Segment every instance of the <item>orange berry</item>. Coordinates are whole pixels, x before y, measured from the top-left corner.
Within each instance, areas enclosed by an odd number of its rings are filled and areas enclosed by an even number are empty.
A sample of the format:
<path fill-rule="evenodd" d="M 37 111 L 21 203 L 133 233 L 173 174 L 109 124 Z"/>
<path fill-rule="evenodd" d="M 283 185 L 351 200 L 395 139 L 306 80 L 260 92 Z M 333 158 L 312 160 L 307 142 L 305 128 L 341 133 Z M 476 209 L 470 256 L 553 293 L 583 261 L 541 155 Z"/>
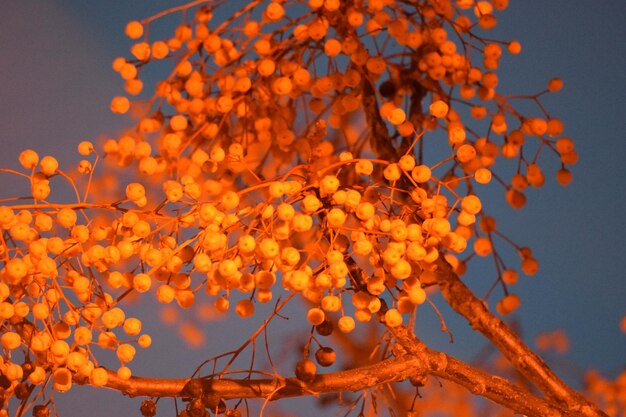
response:
<path fill-rule="evenodd" d="M 157 41 L 152 44 L 151 48 L 152 56 L 156 59 L 162 59 L 166 57 L 169 53 L 169 49 L 168 44 L 162 41 Z"/>
<path fill-rule="evenodd" d="M 171 303 L 174 299 L 176 294 L 174 289 L 169 285 L 165 284 L 160 286 L 159 287 L 156 292 L 156 297 L 159 302 L 166 304 Z"/>
<path fill-rule="evenodd" d="M 422 304 L 426 301 L 427 296 L 426 293 L 418 283 L 417 285 L 413 285 L 408 291 L 408 295 L 411 302 L 412 303 L 417 305 Z"/>
<path fill-rule="evenodd" d="M 59 165 L 57 159 L 51 156 L 45 156 L 39 161 L 39 166 L 40 170 L 44 175 L 49 176 L 53 175 L 57 170 Z"/>
<path fill-rule="evenodd" d="M 32 372 L 28 377 L 29 382 L 30 382 L 35 385 L 39 385 L 39 384 L 43 383 L 46 377 L 46 371 L 40 366 L 35 366 L 35 368 Z"/>
<path fill-rule="evenodd" d="M 504 283 L 510 285 L 514 285 L 518 280 L 518 272 L 512 269 L 505 269 L 502 274 L 502 279 Z"/>
<path fill-rule="evenodd" d="M 222 208 L 225 210 L 231 210 L 237 208 L 239 205 L 239 196 L 236 192 L 232 191 L 227 191 L 222 197 L 221 201 L 222 203 Z"/>
<path fill-rule="evenodd" d="M 475 172 L 474 177 L 475 181 L 480 184 L 487 184 L 491 181 L 492 175 L 491 171 L 489 169 L 485 168 L 480 168 Z"/>
<path fill-rule="evenodd" d="M 352 317 L 348 316 L 342 316 L 338 321 L 338 327 L 341 332 L 345 333 L 349 333 L 354 330 L 355 326 L 355 321 Z"/>
<path fill-rule="evenodd" d="M 176 294 L 175 299 L 176 297 L 177 304 L 181 307 L 185 309 L 188 309 L 192 307 L 195 301 L 195 295 L 192 291 L 188 290 L 179 290 Z"/>
<path fill-rule="evenodd" d="M 461 208 L 468 213 L 473 214 L 477 214 L 481 211 L 482 205 L 480 200 L 477 196 L 473 195 L 468 195 L 462 199 L 461 204 Z"/>
<path fill-rule="evenodd" d="M 138 201 L 145 197 L 145 189 L 143 185 L 139 183 L 130 183 L 126 188 L 125 193 L 126 191 L 126 196 L 129 200 L 134 201 Z"/>
<path fill-rule="evenodd" d="M 552 118 L 547 121 L 547 134 L 552 137 L 561 135 L 564 129 L 563 123 L 560 119 Z"/>
<path fill-rule="evenodd" d="M 538 272 L 539 266 L 539 265 L 538 261 L 531 257 L 529 257 L 522 260 L 521 266 L 522 272 L 527 275 L 534 275 Z"/>
<path fill-rule="evenodd" d="M 322 323 L 325 319 L 325 314 L 323 310 L 319 308 L 315 307 L 308 310 L 307 315 L 307 321 L 311 324 L 315 326 L 316 326 Z"/>
<path fill-rule="evenodd" d="M 140 320 L 136 318 L 129 318 L 124 321 L 123 328 L 125 333 L 131 336 L 135 336 L 141 332 L 142 324 Z"/>
<path fill-rule="evenodd" d="M 448 104 L 441 100 L 436 100 L 429 106 L 429 110 L 431 115 L 437 118 L 444 118 L 448 114 L 449 108 Z"/>
<path fill-rule="evenodd" d="M 498 84 L 498 77 L 496 73 L 492 72 L 488 72 L 483 74 L 482 79 L 482 85 L 486 87 L 492 89 L 496 88 Z"/>
<path fill-rule="evenodd" d="M 526 198 L 524 194 L 515 189 L 511 188 L 511 189 L 507 190 L 505 197 L 507 202 L 514 208 L 519 209 L 524 206 L 526 202 Z"/>
<path fill-rule="evenodd" d="M 320 365 L 325 367 L 330 366 L 335 362 L 336 358 L 336 353 L 332 348 L 328 347 L 322 347 L 317 350 L 315 354 L 316 360 Z"/>
<path fill-rule="evenodd" d="M 39 160 L 39 156 L 34 150 L 28 149 L 20 153 L 18 160 L 23 167 L 27 169 L 31 169 L 37 166 Z"/>
<path fill-rule="evenodd" d="M 465 144 L 460 146 L 457 150 L 457 158 L 461 163 L 465 163 L 470 161 L 476 157 L 476 150 L 472 145 L 468 144 Z"/>
<path fill-rule="evenodd" d="M 335 39 L 331 38 L 326 41 L 324 45 L 324 50 L 325 54 L 329 57 L 334 57 L 338 55 L 341 51 L 341 42 Z"/>
<path fill-rule="evenodd" d="M 136 78 L 138 72 L 136 67 L 131 63 L 126 63 L 121 67 L 120 71 L 120 75 L 124 80 L 128 80 Z"/>
<path fill-rule="evenodd" d="M 149 290 L 152 284 L 152 280 L 149 275 L 148 275 L 144 273 L 139 273 L 141 274 L 136 274 L 133 278 L 133 288 L 138 291 L 138 292 L 143 293 Z"/>
<path fill-rule="evenodd" d="M 68 369 L 64 368 L 58 368 L 53 374 L 53 388 L 60 392 L 65 392 L 72 388 L 72 373 Z"/>
<path fill-rule="evenodd" d="M 484 118 L 487 114 L 487 108 L 483 106 L 475 105 L 470 110 L 470 114 L 476 119 L 480 119 Z"/>
<path fill-rule="evenodd" d="M 527 172 L 526 177 L 528 181 L 532 186 L 537 188 L 542 186 L 545 182 L 545 178 L 540 168 L 537 164 L 530 164 L 527 168 Z"/>
<path fill-rule="evenodd" d="M 503 315 L 509 314 L 517 309 L 521 303 L 519 296 L 515 294 L 509 294 L 498 302 L 496 308 L 498 312 Z"/>
<path fill-rule="evenodd" d="M 393 163 L 386 166 L 383 172 L 384 178 L 390 181 L 396 181 L 402 176 L 402 172 L 399 167 L 397 163 Z"/>
<path fill-rule="evenodd" d="M 129 362 L 133 360 L 136 353 L 136 350 L 132 345 L 128 344 L 122 344 L 117 347 L 116 352 L 117 357 L 123 362 Z"/>
<path fill-rule="evenodd" d="M 117 371 L 117 375 L 120 379 L 124 380 L 128 380 L 131 378 L 132 374 L 131 369 L 125 366 L 120 366 Z"/>
<path fill-rule="evenodd" d="M 123 57 L 118 57 L 113 60 L 112 65 L 113 70 L 117 72 L 120 72 L 122 68 L 127 62 L 125 58 Z"/>
<path fill-rule="evenodd" d="M 92 143 L 88 141 L 81 141 L 77 147 L 78 153 L 84 156 L 87 156 L 94 152 L 94 147 Z"/>
<path fill-rule="evenodd" d="M 238 302 L 237 303 L 235 307 L 235 311 L 237 315 L 243 318 L 247 318 L 253 315 L 255 310 L 254 304 L 250 300 L 246 299 L 243 299 Z"/>
<path fill-rule="evenodd" d="M 578 160 L 578 155 L 576 151 L 570 151 L 572 152 L 565 153 L 561 155 L 561 162 L 564 164 L 573 165 L 574 163 L 575 165 Z"/>
<path fill-rule="evenodd" d="M 273 2 L 269 4 L 265 10 L 264 14 L 267 19 L 271 21 L 275 21 L 279 20 L 284 16 L 285 12 L 285 11 L 281 4 L 276 2 Z"/>
<path fill-rule="evenodd" d="M 514 189 L 520 191 L 524 190 L 528 185 L 528 181 L 526 177 L 522 174 L 515 174 L 511 180 L 511 184 Z"/>
<path fill-rule="evenodd" d="M 11 280 L 11 282 L 17 283 L 28 274 L 28 265 L 23 260 L 18 258 L 15 258 L 8 261 L 5 266 L 5 270 L 9 279 Z"/>
<path fill-rule="evenodd" d="M 511 54 L 516 55 L 521 53 L 522 47 L 521 43 L 517 41 L 512 41 L 508 43 L 507 48 L 507 49 Z"/>
<path fill-rule="evenodd" d="M 340 184 L 340 183 L 337 177 L 333 175 L 326 175 L 321 179 L 319 187 L 320 187 L 320 192 L 321 196 L 325 196 L 330 194 L 334 194 L 337 190 Z"/>
<path fill-rule="evenodd" d="M 92 371 L 89 378 L 90 384 L 94 385 L 95 386 L 105 386 L 108 381 L 108 374 L 105 368 L 96 368 L 92 370 Z"/>
<path fill-rule="evenodd" d="M 368 176 L 369 174 L 370 176 L 373 171 L 373 165 L 371 161 L 365 159 L 361 159 L 356 163 L 355 168 L 355 170 L 358 175 Z"/>
<path fill-rule="evenodd" d="M 574 143 L 570 138 L 566 137 L 562 137 L 556 141 L 556 148 L 557 150 L 561 155 L 569 153 L 573 151 L 574 151 Z"/>
<path fill-rule="evenodd" d="M 21 346 L 21 337 L 17 333 L 11 332 L 7 332 L 2 335 L 0 340 L 2 347 L 7 350 L 12 350 L 16 349 Z"/>
<path fill-rule="evenodd" d="M 267 77 L 275 73 L 276 67 L 275 61 L 269 58 L 265 58 L 260 60 L 257 65 L 257 70 L 260 75 L 263 76 Z"/>
<path fill-rule="evenodd" d="M 390 327 L 397 327 L 401 325 L 403 321 L 403 319 L 401 314 L 397 309 L 393 308 L 388 310 L 385 313 L 385 323 Z"/>
<path fill-rule="evenodd" d="M 315 379 L 316 373 L 316 367 L 315 363 L 307 359 L 303 359 L 297 363 L 295 370 L 296 377 L 302 381 L 309 383 Z"/>
<path fill-rule="evenodd" d="M 171 117 L 170 122 L 170 127 L 175 131 L 182 131 L 186 129 L 188 125 L 188 121 L 186 117 L 182 115 L 178 114 Z"/>
<path fill-rule="evenodd" d="M 571 172 L 565 168 L 561 168 L 557 173 L 556 176 L 557 180 L 561 185 L 565 186 L 569 184 L 572 181 L 573 177 Z"/>
<path fill-rule="evenodd" d="M 329 211 L 327 216 L 327 220 L 329 227 L 334 228 L 338 228 L 342 226 L 345 222 L 347 217 L 344 211 L 338 208 L 334 208 Z"/>
<path fill-rule="evenodd" d="M 429 167 L 425 165 L 420 165 L 415 167 L 412 171 L 411 175 L 413 179 L 414 180 L 418 183 L 424 183 L 430 180 L 431 176 L 431 171 Z"/>
<path fill-rule="evenodd" d="M 287 95 L 292 92 L 293 86 L 292 81 L 287 77 L 280 77 L 273 81 L 272 87 L 272 91 L 279 95 Z"/>
<path fill-rule="evenodd" d="M 541 118 L 533 118 L 529 120 L 529 126 L 532 133 L 537 136 L 540 136 L 546 133 L 548 125 L 547 126 L 547 121 Z"/>
<path fill-rule="evenodd" d="M 140 22 L 136 21 L 132 21 L 127 24 L 125 29 L 125 33 L 129 38 L 133 39 L 137 39 L 141 37 L 143 35 L 144 31 L 143 25 Z"/>
<path fill-rule="evenodd" d="M 387 119 L 392 125 L 397 126 L 401 125 L 402 124 L 406 121 L 406 114 L 403 109 L 397 108 L 396 108 L 391 111 L 387 117 Z"/>
<path fill-rule="evenodd" d="M 486 238 L 481 237 L 476 239 L 474 243 L 474 249 L 475 253 L 479 256 L 484 256 L 482 257 L 489 255 L 492 251 L 492 245 L 490 240 Z"/>
<path fill-rule="evenodd" d="M 334 12 L 334 11 L 338 10 L 341 5 L 341 1 L 339 0 L 325 0 L 324 3 L 324 8 L 330 12 Z"/>
<path fill-rule="evenodd" d="M 131 54 L 138 60 L 143 61 L 147 61 L 149 58 L 151 53 L 151 49 L 149 44 L 145 42 L 141 42 L 136 44 L 131 47 Z"/>
<path fill-rule="evenodd" d="M 123 114 L 127 112 L 130 108 L 130 102 L 127 97 L 119 96 L 113 98 L 110 105 L 110 110 L 114 113 L 119 114 Z"/>
<path fill-rule="evenodd" d="M 491 0 L 491 2 L 493 6 L 496 10 L 504 10 L 508 7 L 509 3 L 509 0 Z"/>
<path fill-rule="evenodd" d="M 563 86 L 563 82 L 562 79 L 558 78 L 554 78 L 548 81 L 548 90 L 551 92 L 557 92 L 561 90 Z"/>

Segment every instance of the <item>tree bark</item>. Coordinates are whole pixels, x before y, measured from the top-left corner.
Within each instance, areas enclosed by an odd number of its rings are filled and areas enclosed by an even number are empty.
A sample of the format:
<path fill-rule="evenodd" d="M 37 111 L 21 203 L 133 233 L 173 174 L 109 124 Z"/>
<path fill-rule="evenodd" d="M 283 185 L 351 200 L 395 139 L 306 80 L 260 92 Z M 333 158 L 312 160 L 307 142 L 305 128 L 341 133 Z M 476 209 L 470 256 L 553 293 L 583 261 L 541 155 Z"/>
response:
<path fill-rule="evenodd" d="M 472 328 L 480 332 L 495 345 L 517 370 L 536 386 L 542 393 L 558 402 L 567 409 L 577 412 L 589 417 L 608 417 L 599 408 L 570 387 L 557 376 L 540 357 L 536 354 L 498 318 L 493 315 L 482 301 L 477 298 L 452 270 L 445 260 L 439 259 L 437 266 L 437 277 L 439 289 L 447 302 L 456 312 L 467 319 Z"/>
<path fill-rule="evenodd" d="M 405 328 L 401 326 L 393 331 L 399 343 L 406 349 L 406 353 L 396 358 L 384 360 L 372 365 L 359 368 L 317 375 L 311 383 L 306 383 L 294 377 L 288 378 L 235 379 L 229 378 L 201 379 L 204 394 L 215 395 L 222 399 L 258 398 L 268 400 L 276 400 L 287 397 L 314 396 L 329 393 L 354 392 L 372 388 L 384 384 L 403 381 L 411 377 L 431 375 L 456 383 L 466 388 L 473 394 L 482 396 L 518 413 L 531 417 L 584 417 L 583 413 L 562 408 L 552 402 L 534 395 L 513 384 L 505 379 L 486 373 L 442 352 L 438 352 L 428 348 Z M 185 387 L 191 378 L 171 379 L 132 377 L 128 380 L 121 379 L 114 373 L 109 371 L 109 379 L 105 387 L 119 391 L 129 396 L 164 397 L 177 397 L 182 398 L 186 397 Z M 76 381 L 81 384 L 88 381 Z"/>

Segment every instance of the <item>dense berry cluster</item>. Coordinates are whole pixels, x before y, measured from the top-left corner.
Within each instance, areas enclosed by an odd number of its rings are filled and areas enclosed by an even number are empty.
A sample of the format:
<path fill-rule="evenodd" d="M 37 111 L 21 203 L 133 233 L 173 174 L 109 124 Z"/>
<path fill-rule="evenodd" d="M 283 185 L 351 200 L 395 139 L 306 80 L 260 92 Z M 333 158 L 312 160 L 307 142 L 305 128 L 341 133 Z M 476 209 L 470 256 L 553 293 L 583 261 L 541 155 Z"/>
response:
<path fill-rule="evenodd" d="M 1 376 L 5 396 L 18 396 L 20 386 L 52 385 L 57 391 L 68 391 L 76 380 L 106 386 L 109 374 L 98 362 L 99 349 L 113 349 L 119 360 L 117 377 L 128 380 L 137 347 L 146 348 L 152 343 L 139 318 L 126 316 L 124 301 L 131 293 L 148 293 L 162 303 L 189 309 L 200 299 L 210 301 L 218 312 L 234 311 L 239 317 L 250 317 L 259 303 L 267 303 L 286 292 L 299 293 L 307 302 L 306 320 L 322 334 L 329 325 L 349 334 L 359 322 L 378 320 L 390 327 L 400 326 L 428 296 L 437 262 L 447 261 L 460 276 L 472 257 L 493 256 L 503 294 L 496 308 L 506 315 L 518 307 L 521 299 L 507 290 L 518 281 L 517 267 L 530 276 L 539 269 L 530 249 L 519 247 L 501 234 L 479 197 L 480 188 L 493 181 L 502 185 L 508 204 L 519 209 L 526 203 L 525 188 L 542 186 L 545 180 L 541 164 L 553 154 L 558 162 L 557 181 L 564 185 L 572 181 L 568 167 L 578 159 L 572 140 L 563 136 L 562 122 L 546 113 L 539 100 L 543 94 L 560 90 L 562 82 L 550 79 L 545 91 L 521 98 L 537 104 L 537 114 L 522 115 L 498 88 L 498 62 L 522 51 L 518 41 L 494 41 L 482 35 L 497 24 L 497 14 L 508 6 L 506 0 L 477 1 L 313 0 L 303 2 L 254 0 L 237 12 L 199 1 L 126 26 L 126 34 L 136 41 L 127 57 L 114 59 L 113 68 L 125 82 L 126 95 L 111 99 L 111 112 L 138 117 L 136 127 L 98 147 L 84 141 L 77 146 L 83 158 L 75 169 L 62 170 L 55 158 L 27 150 L 20 154 L 21 175 L 30 185 L 31 203 L 14 202 L 0 206 L 0 316 L 3 320 Z M 124 195 L 107 195 L 102 186 L 116 172 L 113 165 L 135 169 L 135 179 L 123 184 Z M 159 61 L 170 61 L 172 72 L 154 87 L 143 86 L 143 70 Z M 148 28 L 182 12 L 184 19 L 167 39 L 151 39 Z M 75 203 L 55 203 L 54 185 L 64 181 L 77 191 Z M 322 345 L 314 356 L 321 366 L 335 362 L 335 350 Z M 503 243 L 521 255 L 518 267 L 496 248 Z M 300 367 L 305 380 L 315 365 L 306 358 Z M 103 155 L 109 163 L 96 168 Z"/>

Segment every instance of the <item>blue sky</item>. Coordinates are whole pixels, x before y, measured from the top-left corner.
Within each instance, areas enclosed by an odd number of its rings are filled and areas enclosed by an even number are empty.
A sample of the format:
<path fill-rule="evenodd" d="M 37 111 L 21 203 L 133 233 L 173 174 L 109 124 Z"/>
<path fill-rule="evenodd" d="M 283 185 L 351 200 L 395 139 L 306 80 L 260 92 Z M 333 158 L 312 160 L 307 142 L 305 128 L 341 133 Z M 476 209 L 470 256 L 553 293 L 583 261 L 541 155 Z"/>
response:
<path fill-rule="evenodd" d="M 596 368 L 613 375 L 626 365 L 626 335 L 619 331 L 619 319 L 626 314 L 626 252 L 623 240 L 626 235 L 626 163 L 626 49 L 623 41 L 626 37 L 626 5 L 620 0 L 548 0 L 511 1 L 510 9 L 501 15 L 498 32 L 505 38 L 521 40 L 524 52 L 519 56 L 503 59 L 500 76 L 510 92 L 533 92 L 543 88 L 547 80 L 557 75 L 565 81 L 564 90 L 545 99 L 549 109 L 566 124 L 565 133 L 575 140 L 581 161 L 573 168 L 574 181 L 569 187 L 559 187 L 550 174 L 545 188 L 529 193 L 529 202 L 522 212 L 514 212 L 502 203 L 502 196 L 496 193 L 492 211 L 498 214 L 503 228 L 520 243 L 531 246 L 542 266 L 539 275 L 523 279 L 516 289 L 524 302 L 516 319 L 526 340 L 532 341 L 537 333 L 563 327 L 571 338 L 572 348 L 566 359 L 583 368 Z M 126 21 L 143 18 L 176 2 L 127 0 L 96 1 L 62 0 L 26 0 L 4 4 L 0 24 L 0 167 L 17 167 L 18 152 L 27 147 L 58 156 L 62 163 L 76 163 L 75 145 L 80 141 L 115 134 L 130 125 L 123 117 L 111 115 L 107 108 L 111 97 L 122 93 L 122 83 L 109 66 L 114 57 L 127 54 L 130 43 L 122 34 Z M 207 353 L 178 356 L 176 339 L 165 335 L 163 344 L 138 364 L 141 372 L 182 376 Z M 81 415 L 88 411 L 94 416 L 123 411 L 130 400 L 118 400 L 119 394 L 82 389 L 78 401 L 71 392 L 60 403 L 62 415 Z M 464 343 L 481 344 L 481 338 L 470 335 L 462 321 L 451 320 L 460 340 L 450 348 L 444 336 L 438 335 L 435 326 L 428 330 L 434 346 L 462 355 Z M 5 176 L 0 177 L 0 195 L 11 195 L 11 179 Z M 222 346 L 209 337 L 209 352 L 216 354 Z M 93 400 L 105 398 L 107 406 L 92 410 Z M 246 333 L 245 325 L 235 324 L 237 332 Z"/>

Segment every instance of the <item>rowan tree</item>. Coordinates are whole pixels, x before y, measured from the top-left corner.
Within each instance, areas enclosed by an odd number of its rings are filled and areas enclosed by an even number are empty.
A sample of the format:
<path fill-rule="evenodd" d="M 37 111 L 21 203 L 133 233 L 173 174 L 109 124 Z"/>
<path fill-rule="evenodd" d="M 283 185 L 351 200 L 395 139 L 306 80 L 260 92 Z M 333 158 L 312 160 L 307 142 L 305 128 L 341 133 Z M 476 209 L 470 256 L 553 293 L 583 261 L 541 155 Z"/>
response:
<path fill-rule="evenodd" d="M 197 0 L 127 24 L 125 33 L 133 42 L 128 56 L 115 58 L 112 66 L 124 83 L 125 94 L 111 98 L 110 111 L 130 115 L 134 127 L 105 143 L 78 142 L 76 166 L 60 167 L 55 157 L 29 149 L 19 153 L 20 170 L 2 169 L 24 184 L 28 196 L 5 200 L 0 207 L 0 316 L 3 320 L 0 388 L 3 415 L 55 416 L 54 397 L 78 384 L 112 389 L 126 395 L 146 397 L 136 415 L 153 416 L 162 402 L 173 396 L 179 416 L 272 414 L 271 403 L 287 397 L 314 396 L 353 415 L 456 415 L 601 416 L 623 413 L 626 404 L 625 373 L 612 382 L 592 375 L 587 382 L 593 402 L 564 383 L 502 319 L 523 302 L 514 290 L 520 274 L 535 275 L 540 267 L 532 251 L 501 232 L 482 193 L 495 187 L 515 210 L 524 208 L 526 187 L 540 188 L 546 180 L 568 185 L 578 157 L 572 140 L 563 135 L 563 123 L 543 106 L 542 98 L 563 88 L 560 78 L 549 79 L 532 94 L 499 91 L 499 61 L 521 53 L 520 41 L 489 37 L 508 0 L 367 0 L 252 1 L 235 10 L 225 2 Z M 242 320 L 266 314 L 243 344 L 201 363 L 186 379 L 170 379 L 133 375 L 133 359 L 154 342 L 141 328 L 148 317 L 130 315 L 134 304 L 151 298 L 163 305 L 166 319 L 175 320 L 178 310 Z M 434 349 L 415 328 L 425 308 L 437 312 L 444 332 L 447 318 L 438 309 L 445 302 L 488 341 L 492 354 L 478 365 Z M 464 280 L 482 256 L 494 260 L 492 277 L 474 277 L 494 284 L 486 296 L 477 296 Z M 285 341 L 268 338 L 268 328 L 281 326 L 287 314 L 302 330 Z M 540 347 L 559 350 L 568 343 L 560 332 L 538 340 Z M 142 74 L 155 66 L 167 72 L 156 85 L 143 84 Z M 197 326 L 181 323 L 181 334 L 190 344 L 199 343 Z M 150 32 L 157 24 L 172 28 L 170 37 L 156 39 Z M 367 332 L 365 343 L 353 334 Z M 226 320 L 211 325 L 224 330 Z"/>

